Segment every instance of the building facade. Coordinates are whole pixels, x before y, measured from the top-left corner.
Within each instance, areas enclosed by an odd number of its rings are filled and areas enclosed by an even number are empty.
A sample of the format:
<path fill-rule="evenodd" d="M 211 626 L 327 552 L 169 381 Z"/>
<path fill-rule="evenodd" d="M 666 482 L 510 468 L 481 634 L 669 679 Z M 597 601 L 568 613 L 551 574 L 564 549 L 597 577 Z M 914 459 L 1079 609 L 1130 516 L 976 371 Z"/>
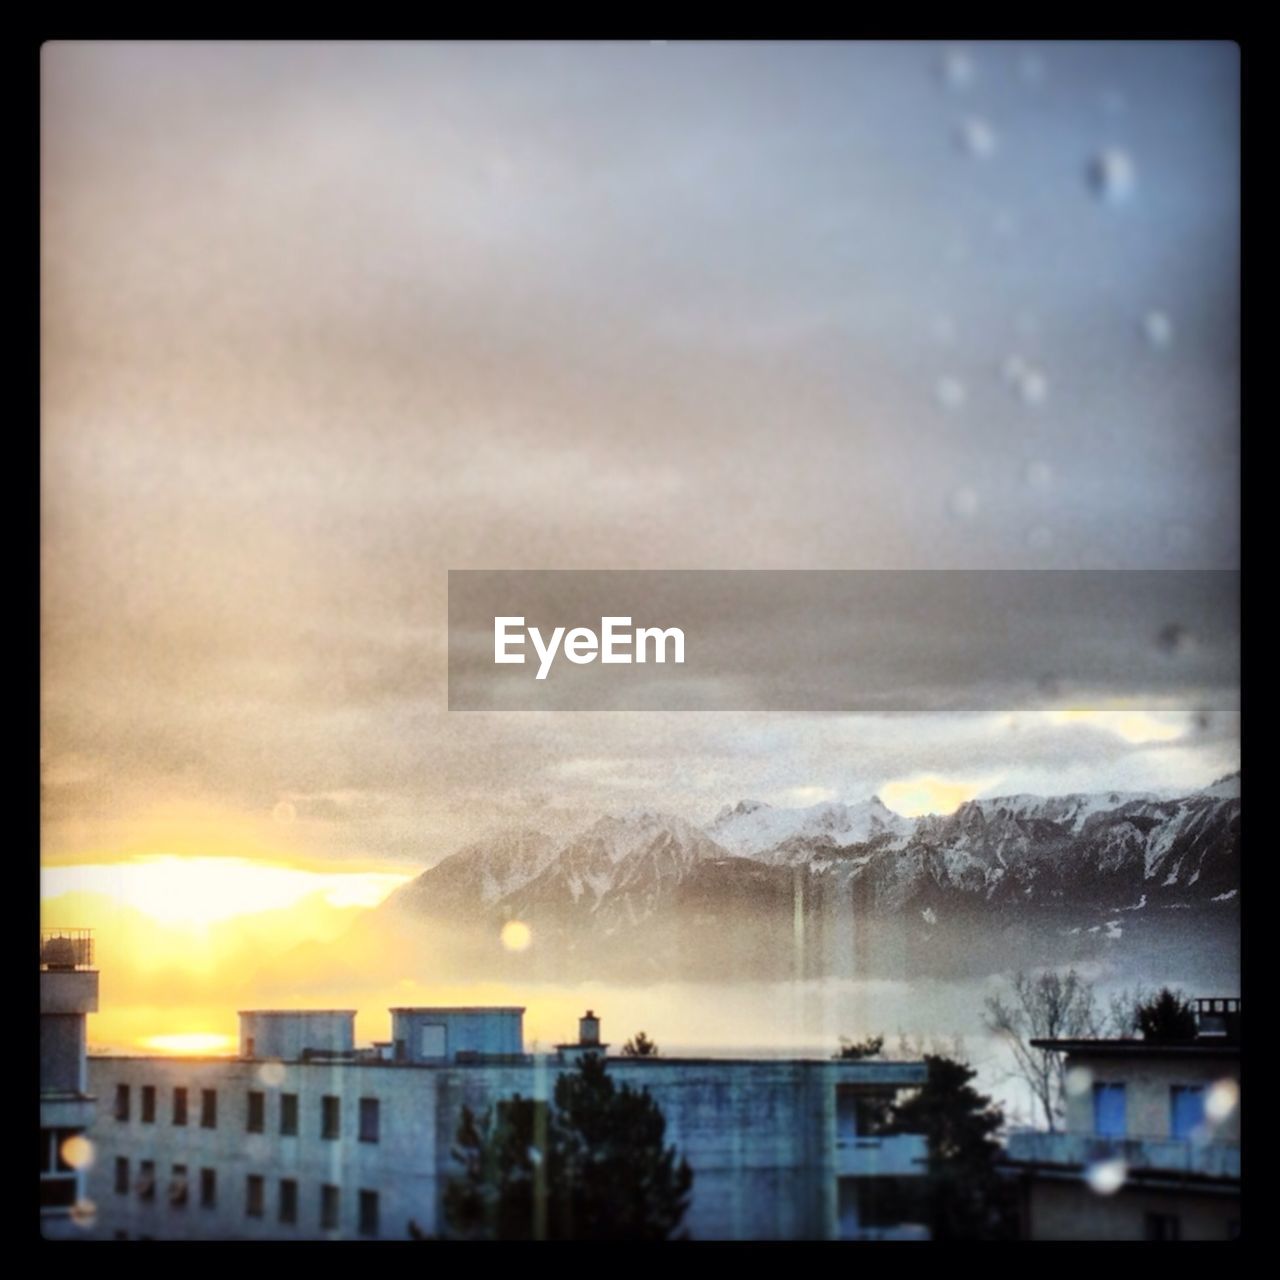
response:
<path fill-rule="evenodd" d="M 1016 1133 L 1008 1139 L 1009 1170 L 1020 1180 L 1024 1234 L 1034 1239 L 1169 1240 L 1226 1240 L 1240 1233 L 1240 1000 L 1212 997 L 1197 1001 L 1197 1035 L 1187 1040 L 1038 1040 L 1033 1046 L 1065 1055 L 1067 1090 L 1065 1131 Z"/>
<path fill-rule="evenodd" d="M 242 1012 L 238 1058 L 93 1057 L 88 1072 L 102 1103 L 91 1134 L 95 1156 L 87 1191 L 97 1210 L 89 1234 L 102 1239 L 403 1239 L 442 1232 L 441 1197 L 458 1168 L 451 1152 L 464 1105 L 479 1114 L 506 1098 L 551 1099 L 559 1074 L 574 1069 L 583 1053 L 606 1053 L 594 1014 L 582 1020 L 578 1041 L 541 1056 L 523 1053 L 521 1009 L 393 1009 L 391 1039 L 368 1050 L 355 1050 L 353 1012 Z M 922 1236 L 922 1228 L 870 1218 L 871 1191 L 886 1180 L 924 1175 L 926 1142 L 918 1135 L 879 1136 L 861 1122 L 871 1103 L 925 1082 L 923 1063 L 828 1060 L 762 1060 L 605 1057 L 615 1082 L 649 1090 L 666 1118 L 666 1138 L 690 1164 L 694 1175 L 691 1203 L 682 1225 L 694 1239 L 811 1239 Z"/>
<path fill-rule="evenodd" d="M 87 1064 L 86 1016 L 98 1008 L 98 974 L 93 965 L 93 937 L 89 930 L 42 930 L 40 941 L 40 1195 L 41 1231 L 48 1238 L 81 1235 L 88 1214 L 87 1171 L 93 1154 L 87 1136 L 93 1125 L 96 1109 Z"/>

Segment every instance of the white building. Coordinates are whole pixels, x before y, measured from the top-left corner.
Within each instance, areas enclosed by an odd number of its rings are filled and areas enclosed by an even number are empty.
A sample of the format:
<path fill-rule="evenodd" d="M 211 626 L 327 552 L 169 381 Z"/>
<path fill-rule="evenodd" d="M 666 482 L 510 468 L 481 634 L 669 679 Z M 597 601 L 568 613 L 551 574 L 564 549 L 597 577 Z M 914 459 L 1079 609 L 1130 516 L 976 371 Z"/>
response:
<path fill-rule="evenodd" d="M 104 1101 L 91 1132 L 95 1156 L 87 1191 L 97 1210 L 87 1234 L 105 1239 L 404 1239 L 441 1230 L 440 1196 L 457 1169 L 451 1151 L 463 1105 L 478 1113 L 511 1096 L 550 1100 L 558 1077 L 587 1052 L 605 1053 L 596 1017 L 588 1013 L 576 1042 L 549 1056 L 524 1053 L 520 1008 L 392 1009 L 392 1038 L 370 1050 L 354 1049 L 354 1011 L 242 1012 L 240 1052 L 236 1058 L 93 1057 L 89 1066 L 91 1087 Z M 868 1220 L 869 1192 L 889 1180 L 923 1175 L 926 1143 L 917 1135 L 878 1136 L 858 1127 L 867 1102 L 924 1083 L 924 1064 L 841 1060 L 758 1060 L 607 1057 L 608 1071 L 617 1082 L 648 1089 L 667 1120 L 666 1138 L 688 1161 L 694 1175 L 691 1205 L 682 1225 L 693 1238 L 816 1239 L 923 1235 L 921 1228 Z"/>
<path fill-rule="evenodd" d="M 1236 998 L 1197 999 L 1197 1034 L 1184 1040 L 1102 1039 L 1032 1041 L 1034 1047 L 1064 1054 L 1068 1089 L 1065 1131 L 1014 1133 L 1007 1142 L 1008 1166 L 1021 1183 L 1023 1234 L 1033 1239 L 1170 1240 L 1225 1240 L 1239 1236 L 1241 1204 L 1240 1094 L 1240 1001 Z"/>
<path fill-rule="evenodd" d="M 86 1052 L 86 1015 L 98 1008 L 98 973 L 93 968 L 93 942 L 90 930 L 42 930 L 40 942 L 40 1205 L 42 1234 L 52 1239 L 82 1234 L 87 1217 L 86 1170 L 93 1150 L 85 1139 L 95 1116 L 95 1101 L 88 1079 Z"/>

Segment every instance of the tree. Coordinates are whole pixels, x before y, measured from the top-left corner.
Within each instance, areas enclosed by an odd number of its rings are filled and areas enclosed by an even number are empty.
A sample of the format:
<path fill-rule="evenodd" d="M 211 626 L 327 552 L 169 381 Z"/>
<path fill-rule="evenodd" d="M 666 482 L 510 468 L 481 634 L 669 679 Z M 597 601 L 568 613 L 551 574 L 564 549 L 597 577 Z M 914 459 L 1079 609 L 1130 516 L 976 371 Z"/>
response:
<path fill-rule="evenodd" d="M 1195 1039 L 1197 1034 L 1197 1022 L 1194 1008 L 1181 992 L 1165 987 L 1155 997 L 1137 1004 L 1133 1012 L 1133 1025 L 1146 1041 L 1183 1041 Z"/>
<path fill-rule="evenodd" d="M 517 1096 L 478 1118 L 464 1107 L 453 1155 L 462 1168 L 459 1176 L 449 1181 L 444 1194 L 444 1217 L 448 1233 L 466 1238 L 638 1240 L 671 1238 L 688 1208 L 693 1175 L 686 1161 L 665 1140 L 665 1118 L 647 1090 L 616 1087 L 599 1055 L 587 1054 L 576 1071 L 562 1075 L 556 1083 L 553 1106 Z"/>
<path fill-rule="evenodd" d="M 1066 1085 L 1064 1056 L 1057 1051 L 1034 1047 L 1032 1040 L 1096 1037 L 1100 1032 L 1102 1020 L 1093 986 L 1072 969 L 1063 974 L 1051 970 L 1034 977 L 1020 971 L 1011 978 L 1009 994 L 987 997 L 984 1018 L 987 1029 L 1001 1038 L 1009 1046 L 1016 1066 L 1012 1074 L 1027 1082 L 1051 1132 L 1055 1130 L 1064 1112 Z"/>
<path fill-rule="evenodd" d="M 995 1136 L 1005 1121 L 1000 1108 L 971 1085 L 977 1073 L 962 1061 L 932 1053 L 924 1058 L 928 1071 L 926 1083 L 894 1105 L 885 1131 L 926 1135 L 929 1175 L 922 1189 L 925 1203 L 914 1206 L 923 1210 L 935 1239 L 992 1239 L 1013 1236 L 1017 1224 L 1012 1185 L 996 1170 L 1002 1149 Z M 905 1206 L 899 1212 L 908 1217 L 912 1208 Z"/>
<path fill-rule="evenodd" d="M 622 1047 L 622 1055 L 628 1057 L 643 1057 L 658 1056 L 659 1052 L 658 1045 L 647 1037 L 646 1033 L 642 1029 Z"/>
<path fill-rule="evenodd" d="M 875 1058 L 880 1056 L 884 1047 L 885 1039 L 883 1035 L 865 1037 L 862 1041 L 856 1042 L 841 1036 L 838 1058 L 848 1060 L 857 1060 Z"/>

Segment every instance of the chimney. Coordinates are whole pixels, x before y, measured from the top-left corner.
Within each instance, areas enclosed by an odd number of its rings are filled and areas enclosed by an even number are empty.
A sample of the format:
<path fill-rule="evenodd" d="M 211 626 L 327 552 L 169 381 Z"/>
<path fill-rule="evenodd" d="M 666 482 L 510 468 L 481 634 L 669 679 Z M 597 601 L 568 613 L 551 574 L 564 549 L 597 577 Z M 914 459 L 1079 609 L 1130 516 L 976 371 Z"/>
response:
<path fill-rule="evenodd" d="M 594 1014 L 592 1010 L 588 1010 L 584 1016 L 579 1020 L 579 1044 L 583 1047 L 599 1048 L 600 1044 L 600 1021 Z"/>

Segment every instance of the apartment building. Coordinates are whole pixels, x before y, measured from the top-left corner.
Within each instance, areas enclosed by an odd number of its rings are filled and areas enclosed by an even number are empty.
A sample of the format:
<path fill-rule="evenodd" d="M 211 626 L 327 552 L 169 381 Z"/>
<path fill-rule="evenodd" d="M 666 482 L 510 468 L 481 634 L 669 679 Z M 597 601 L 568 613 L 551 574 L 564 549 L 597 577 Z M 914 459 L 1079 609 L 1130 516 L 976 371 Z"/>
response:
<path fill-rule="evenodd" d="M 521 1008 L 404 1008 L 391 1010 L 391 1036 L 371 1049 L 355 1048 L 353 1011 L 242 1011 L 239 1053 L 235 1058 L 91 1057 L 89 1082 L 103 1101 L 90 1135 L 95 1155 L 87 1192 L 97 1211 L 86 1233 L 101 1239 L 291 1239 L 398 1240 L 440 1232 L 442 1190 L 457 1171 L 451 1148 L 464 1105 L 478 1112 L 514 1095 L 549 1100 L 558 1077 L 587 1053 L 602 1054 L 615 1081 L 648 1090 L 667 1117 L 667 1136 L 694 1169 L 694 1193 L 683 1225 L 693 1238 L 736 1239 L 916 1238 L 924 1229 L 873 1217 L 885 1180 L 923 1176 L 926 1144 L 919 1135 L 877 1135 L 860 1119 L 876 1110 L 867 1104 L 924 1082 L 926 1068 L 917 1062 L 610 1057 L 593 1012 L 580 1021 L 578 1039 L 544 1055 L 524 1052 Z"/>
<path fill-rule="evenodd" d="M 1196 1000 L 1197 1031 L 1193 1039 L 1036 1040 L 1034 1047 L 1065 1055 L 1067 1101 L 1064 1131 L 1015 1133 L 1007 1140 L 1008 1168 L 1021 1182 L 1024 1233 L 1033 1239 L 1174 1240 L 1227 1240 L 1240 1233 L 1241 1150 L 1240 1145 L 1240 999 L 1216 997 Z"/>
<path fill-rule="evenodd" d="M 87 1136 L 95 1117 L 95 1099 L 88 1080 L 86 1026 L 87 1015 L 98 1008 L 98 974 L 93 965 L 93 936 L 86 928 L 41 931 L 39 968 L 40 998 L 40 1208 L 42 1233 L 51 1239 L 82 1234 L 88 1214 L 86 1175 L 93 1154 Z"/>

